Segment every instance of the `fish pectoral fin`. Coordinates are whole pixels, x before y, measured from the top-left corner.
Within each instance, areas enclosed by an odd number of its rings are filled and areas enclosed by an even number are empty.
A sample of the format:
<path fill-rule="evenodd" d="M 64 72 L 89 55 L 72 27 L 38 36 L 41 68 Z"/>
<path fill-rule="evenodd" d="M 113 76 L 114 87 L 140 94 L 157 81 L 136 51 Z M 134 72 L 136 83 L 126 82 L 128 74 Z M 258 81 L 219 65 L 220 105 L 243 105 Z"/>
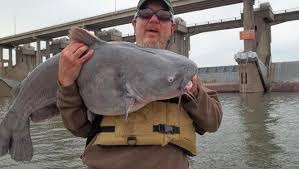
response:
<path fill-rule="evenodd" d="M 50 119 L 55 116 L 59 115 L 58 108 L 57 110 L 56 104 L 51 104 L 46 106 L 45 106 L 31 113 L 30 118 L 32 122 L 40 122 L 45 120 Z"/>
<path fill-rule="evenodd" d="M 124 99 L 125 106 L 124 109 L 125 119 L 127 122 L 128 115 L 131 111 L 136 101 L 136 99 L 132 97 L 128 96 L 125 96 Z"/>

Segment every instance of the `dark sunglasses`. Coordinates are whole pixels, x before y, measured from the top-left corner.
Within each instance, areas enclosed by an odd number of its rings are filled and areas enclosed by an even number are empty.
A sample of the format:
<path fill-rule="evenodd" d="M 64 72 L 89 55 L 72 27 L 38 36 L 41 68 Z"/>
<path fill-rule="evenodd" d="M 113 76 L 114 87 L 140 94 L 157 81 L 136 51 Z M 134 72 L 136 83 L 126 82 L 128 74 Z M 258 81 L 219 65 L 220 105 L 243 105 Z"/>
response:
<path fill-rule="evenodd" d="M 173 15 L 172 14 L 170 11 L 160 10 L 155 11 L 149 8 L 145 8 L 145 9 L 138 10 L 137 15 L 139 17 L 145 19 L 149 19 L 154 15 L 156 15 L 157 18 L 162 21 L 168 21 L 172 20 Z"/>

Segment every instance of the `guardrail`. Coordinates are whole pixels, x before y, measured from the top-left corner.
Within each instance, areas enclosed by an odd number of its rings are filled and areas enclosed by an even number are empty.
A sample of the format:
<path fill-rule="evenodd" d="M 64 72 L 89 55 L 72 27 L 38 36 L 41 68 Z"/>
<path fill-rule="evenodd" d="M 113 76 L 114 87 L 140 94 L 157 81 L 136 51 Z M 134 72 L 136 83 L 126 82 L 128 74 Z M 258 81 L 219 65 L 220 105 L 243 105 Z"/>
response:
<path fill-rule="evenodd" d="M 239 20 L 241 19 L 241 16 L 237 17 L 232 17 L 228 18 L 220 19 L 209 21 L 207 21 L 199 23 L 192 23 L 186 25 L 189 27 L 194 26 L 207 25 L 212 24 L 225 22 Z"/>
<path fill-rule="evenodd" d="M 188 23 L 187 25 L 188 27 L 193 26 L 197 26 L 206 25 L 225 22 L 237 20 L 239 20 L 241 19 L 241 16 L 237 16 L 239 17 L 232 17 L 228 18 L 220 19 L 209 21 L 202 22 L 198 23 Z M 281 14 L 290 12 L 294 12 L 299 11 L 299 7 L 295 8 L 293 8 L 282 10 L 273 11 L 274 14 Z"/>

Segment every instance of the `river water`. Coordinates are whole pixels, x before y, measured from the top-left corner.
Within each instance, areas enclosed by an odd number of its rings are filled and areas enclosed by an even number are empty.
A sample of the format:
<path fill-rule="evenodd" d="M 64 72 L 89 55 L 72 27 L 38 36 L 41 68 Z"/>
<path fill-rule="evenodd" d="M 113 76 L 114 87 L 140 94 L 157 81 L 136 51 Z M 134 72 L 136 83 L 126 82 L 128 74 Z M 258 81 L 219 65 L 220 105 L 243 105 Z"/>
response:
<path fill-rule="evenodd" d="M 205 135 L 197 137 L 198 156 L 190 158 L 190 169 L 232 168 L 237 169 L 250 168 L 254 169 L 261 168 L 272 168 L 299 169 L 299 93 L 272 93 L 264 95 L 262 94 L 248 94 L 244 96 L 238 93 L 233 94 L 220 94 L 219 96 L 224 110 L 224 114 L 221 126 L 216 133 L 206 133 Z M 32 162 L 20 163 L 15 162 L 7 155 L 0 158 L 0 169 L 34 169 L 59 168 L 68 169 L 85 168 L 79 158 L 84 148 L 85 140 L 73 136 L 65 130 L 59 117 L 40 123 L 35 123 L 31 125 L 31 132 L 34 148 L 34 156 Z M 10 99 L 9 97 L 0 98 L 0 121 L 2 120 L 9 106 Z"/>

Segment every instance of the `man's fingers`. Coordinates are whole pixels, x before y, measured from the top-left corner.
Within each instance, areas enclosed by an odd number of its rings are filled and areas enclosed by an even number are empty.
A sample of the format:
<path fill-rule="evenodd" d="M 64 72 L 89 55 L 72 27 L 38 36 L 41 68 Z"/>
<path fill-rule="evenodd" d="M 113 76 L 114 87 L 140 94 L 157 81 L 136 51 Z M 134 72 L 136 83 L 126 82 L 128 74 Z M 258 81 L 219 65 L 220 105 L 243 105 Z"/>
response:
<path fill-rule="evenodd" d="M 80 64 L 82 64 L 86 62 L 88 59 L 89 61 L 89 57 L 90 58 L 93 56 L 94 50 L 89 50 L 88 52 L 79 59 Z"/>
<path fill-rule="evenodd" d="M 193 82 L 198 81 L 199 78 L 197 74 L 193 76 L 192 80 Z"/>
<path fill-rule="evenodd" d="M 84 52 L 88 50 L 88 47 L 86 46 L 82 46 L 78 48 L 74 54 L 74 58 L 80 58 L 83 54 Z"/>
<path fill-rule="evenodd" d="M 76 42 L 73 42 L 68 45 L 70 52 L 74 53 L 80 48 L 84 46 L 85 46 L 85 44 Z"/>

